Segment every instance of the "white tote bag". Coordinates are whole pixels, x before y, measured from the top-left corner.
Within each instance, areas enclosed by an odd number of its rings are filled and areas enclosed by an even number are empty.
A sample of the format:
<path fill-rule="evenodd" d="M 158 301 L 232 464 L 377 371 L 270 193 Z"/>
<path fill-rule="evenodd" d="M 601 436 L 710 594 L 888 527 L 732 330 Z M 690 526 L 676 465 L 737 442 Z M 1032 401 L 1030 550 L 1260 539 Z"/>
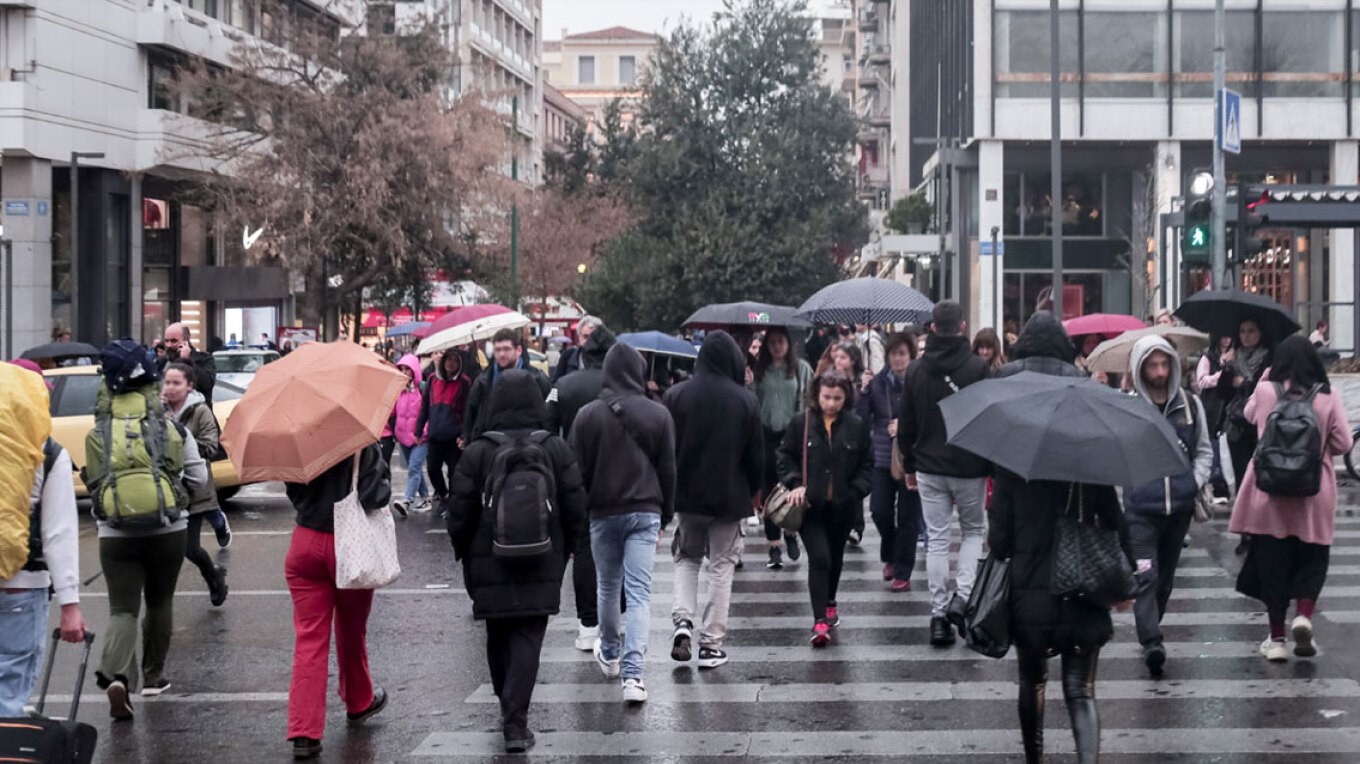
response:
<path fill-rule="evenodd" d="M 393 583 L 400 575 L 400 570 L 394 522 L 389 508 L 385 506 L 370 513 L 365 511 L 359 499 L 357 486 L 360 461 L 360 455 L 355 454 L 351 492 L 333 506 L 337 585 L 339 589 L 377 589 Z"/>

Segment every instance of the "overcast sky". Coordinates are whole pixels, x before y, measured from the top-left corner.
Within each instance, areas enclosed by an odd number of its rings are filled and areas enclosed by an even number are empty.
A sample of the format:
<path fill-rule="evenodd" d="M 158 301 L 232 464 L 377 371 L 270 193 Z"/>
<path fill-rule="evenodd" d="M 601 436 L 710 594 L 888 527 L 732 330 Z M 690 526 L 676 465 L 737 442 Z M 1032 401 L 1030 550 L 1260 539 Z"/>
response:
<path fill-rule="evenodd" d="M 722 8 L 724 0 L 543 0 L 543 38 L 549 40 L 559 39 L 563 26 L 572 34 L 620 25 L 644 31 L 660 33 L 674 28 L 682 16 L 706 22 L 714 12 Z M 815 9 L 824 9 L 834 4 L 833 0 L 813 0 L 810 5 Z"/>

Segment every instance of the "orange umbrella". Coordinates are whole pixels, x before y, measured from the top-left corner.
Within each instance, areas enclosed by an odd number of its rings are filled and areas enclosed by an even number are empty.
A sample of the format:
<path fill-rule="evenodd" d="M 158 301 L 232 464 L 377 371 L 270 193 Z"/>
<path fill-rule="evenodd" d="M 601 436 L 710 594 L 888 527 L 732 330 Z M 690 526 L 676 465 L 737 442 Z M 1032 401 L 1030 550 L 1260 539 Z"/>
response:
<path fill-rule="evenodd" d="M 243 482 L 269 481 L 310 482 L 328 469 L 378 439 L 407 380 L 405 375 L 381 360 L 377 355 L 349 342 L 306 343 L 282 359 L 262 367 L 228 419 L 221 441 Z"/>

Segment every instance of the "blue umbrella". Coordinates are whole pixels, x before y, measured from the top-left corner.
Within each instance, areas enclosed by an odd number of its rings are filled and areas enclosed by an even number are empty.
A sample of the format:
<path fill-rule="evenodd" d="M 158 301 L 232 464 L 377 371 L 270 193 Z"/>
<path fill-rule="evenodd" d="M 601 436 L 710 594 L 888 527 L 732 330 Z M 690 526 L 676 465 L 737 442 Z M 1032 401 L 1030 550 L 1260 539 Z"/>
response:
<path fill-rule="evenodd" d="M 626 344 L 641 352 L 689 358 L 697 358 L 699 352 L 687 341 L 656 331 L 620 334 L 617 338 L 618 341 Z"/>
<path fill-rule="evenodd" d="M 416 330 L 429 327 L 430 322 L 411 321 L 393 328 L 386 332 L 386 337 L 394 337 L 407 336 L 413 334 Z"/>
<path fill-rule="evenodd" d="M 864 277 L 834 283 L 820 290 L 801 305 L 796 315 L 818 324 L 858 324 L 925 323 L 931 320 L 934 305 L 931 300 L 918 291 L 892 280 L 869 277 Z"/>

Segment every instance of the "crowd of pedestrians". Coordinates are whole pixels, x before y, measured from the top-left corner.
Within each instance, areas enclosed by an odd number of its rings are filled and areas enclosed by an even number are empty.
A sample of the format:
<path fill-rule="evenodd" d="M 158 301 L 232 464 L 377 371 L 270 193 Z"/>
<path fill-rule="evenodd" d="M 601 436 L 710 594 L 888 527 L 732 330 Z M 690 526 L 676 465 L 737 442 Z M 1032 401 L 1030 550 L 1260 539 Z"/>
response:
<path fill-rule="evenodd" d="M 1110 609 L 1052 593 L 1057 527 L 1064 515 L 1113 530 L 1138 590 L 1117 608 L 1132 610 L 1147 671 L 1159 677 L 1169 662 L 1161 628 L 1191 524 L 1234 495 L 1230 529 L 1243 537 L 1239 591 L 1264 603 L 1270 627 L 1259 651 L 1269 662 L 1318 653 L 1312 620 L 1326 579 L 1337 501 L 1333 457 L 1351 447 L 1350 428 L 1314 344 L 1299 336 L 1267 337 L 1259 320 L 1241 320 L 1235 335 L 1216 337 L 1192 371 L 1169 340 L 1152 334 L 1132 342 L 1122 382 L 1174 432 L 1189 469 L 1151 482 L 1119 486 L 1023 478 L 953 444 L 941 405 L 960 391 L 989 379 L 1087 376 L 1095 345 L 1076 346 L 1052 313 L 1036 312 L 1012 342 L 985 328 L 971 335 L 960 304 L 937 303 L 927 324 L 892 334 L 864 324 L 815 333 L 803 347 L 780 325 L 755 333 L 707 332 L 690 379 L 651 396 L 648 361 L 596 318 L 581 322 L 579 346 L 568 348 L 551 377 L 530 367 L 520 331 L 502 330 L 491 339 L 487 369 L 473 346 L 396 361 L 406 380 L 380 439 L 311 480 L 285 486 L 297 518 L 284 566 L 294 614 L 295 644 L 287 726 L 289 749 L 300 759 L 321 753 L 332 631 L 342 700 L 352 725 L 382 711 L 390 697 L 370 676 L 366 642 L 373 590 L 336 586 L 335 511 L 353 499 L 366 511 L 441 512 L 477 619 L 486 623 L 486 656 L 507 752 L 524 752 L 535 744 L 529 713 L 542 650 L 570 564 L 578 627 L 575 641 L 628 703 L 645 703 L 653 563 L 667 536 L 675 568 L 670 658 L 709 670 L 722 666 L 746 520 L 760 518 L 773 572 L 805 557 L 811 646 L 832 647 L 844 614 L 836 601 L 847 546 L 861 542 L 867 498 L 887 591 L 909 594 L 919 549 L 924 549 L 931 645 L 944 649 L 966 633 L 966 609 L 984 550 L 1010 561 L 1010 634 L 1017 658 L 1020 735 L 1028 761 L 1042 760 L 1048 658 L 1057 656 L 1079 762 L 1096 761 L 1100 737 L 1095 688 L 1100 650 L 1114 635 Z M 227 572 L 198 541 L 205 520 L 223 548 L 232 540 L 207 464 L 222 455 L 221 430 L 211 410 L 212 360 L 192 348 L 186 326 L 167 327 L 164 359 L 128 340 L 109 344 L 101 356 L 103 382 L 83 476 L 92 496 L 111 615 L 96 676 L 115 720 L 134 718 L 132 696 L 164 693 L 178 572 L 186 558 L 198 568 L 217 607 L 228 598 Z M 37 445 L 24 509 L 39 526 L 27 564 L 0 583 L 10 607 L 0 614 L 0 634 L 29 636 L 19 654 L 0 663 L 0 714 L 19 715 L 44 649 L 31 624 L 46 622 L 49 593 L 61 609 L 61 637 L 78 642 L 85 630 L 78 602 L 76 516 L 69 456 L 51 440 Z M 1283 417 L 1310 433 L 1292 461 L 1267 459 Z M 796 529 L 761 516 L 775 495 L 800 510 Z M 1317 465 L 1312 491 L 1280 488 L 1300 461 Z M 407 468 L 404 492 L 391 486 L 390 462 L 399 447 Z"/>

